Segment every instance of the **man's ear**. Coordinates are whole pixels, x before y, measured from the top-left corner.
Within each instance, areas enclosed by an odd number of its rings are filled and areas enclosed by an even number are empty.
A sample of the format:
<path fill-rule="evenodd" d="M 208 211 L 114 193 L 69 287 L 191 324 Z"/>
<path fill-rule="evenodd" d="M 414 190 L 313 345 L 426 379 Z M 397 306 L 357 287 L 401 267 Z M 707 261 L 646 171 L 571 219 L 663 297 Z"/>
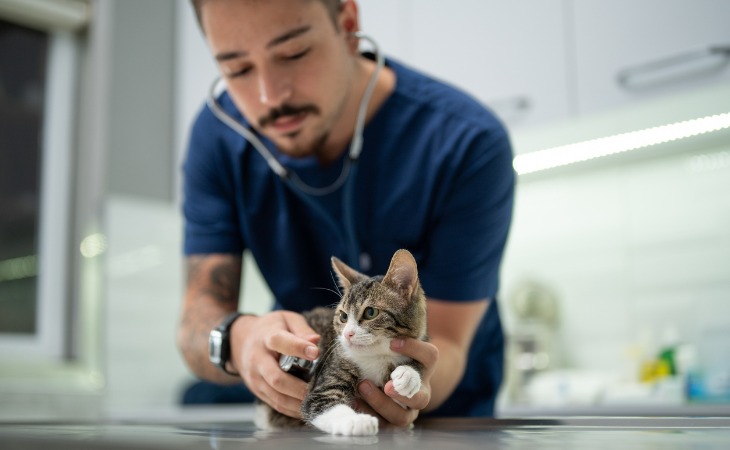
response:
<path fill-rule="evenodd" d="M 338 25 L 344 34 L 348 44 L 351 54 L 356 55 L 359 51 L 359 40 L 355 36 L 356 32 L 360 31 L 359 20 L 359 12 L 357 4 L 354 0 L 343 0 L 342 2 L 340 11 L 338 15 Z"/>

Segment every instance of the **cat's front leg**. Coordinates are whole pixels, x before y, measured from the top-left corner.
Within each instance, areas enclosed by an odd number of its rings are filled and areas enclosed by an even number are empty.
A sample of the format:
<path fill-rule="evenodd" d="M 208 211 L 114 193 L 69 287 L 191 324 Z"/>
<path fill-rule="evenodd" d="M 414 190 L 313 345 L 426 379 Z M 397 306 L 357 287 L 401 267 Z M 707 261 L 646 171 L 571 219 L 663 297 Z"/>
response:
<path fill-rule="evenodd" d="M 328 409 L 316 416 L 310 423 L 317 428 L 321 430 L 335 435 L 352 436 L 363 436 L 374 435 L 378 433 L 378 419 L 368 414 L 358 413 L 348 406 L 343 404 L 339 404 Z"/>
<path fill-rule="evenodd" d="M 407 365 L 402 365 L 395 368 L 391 374 L 391 379 L 393 382 L 393 386 L 398 394 L 411 399 L 421 388 L 421 377 L 418 371 L 412 367 Z"/>

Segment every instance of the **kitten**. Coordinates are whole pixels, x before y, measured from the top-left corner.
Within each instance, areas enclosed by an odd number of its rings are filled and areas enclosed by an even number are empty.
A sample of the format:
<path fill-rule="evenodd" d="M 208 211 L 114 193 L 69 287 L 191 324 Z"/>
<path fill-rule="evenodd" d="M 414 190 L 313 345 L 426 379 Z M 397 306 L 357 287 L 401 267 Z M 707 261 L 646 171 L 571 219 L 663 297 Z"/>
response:
<path fill-rule="evenodd" d="M 309 382 L 309 392 L 302 405 L 303 421 L 284 416 L 262 403 L 258 405 L 256 425 L 265 429 L 286 428 L 309 425 L 328 433 L 348 436 L 355 435 L 375 435 L 378 431 L 378 419 L 372 415 L 356 412 L 351 406 L 357 397 L 357 384 L 366 378 L 381 388 L 392 378 L 395 390 L 401 395 L 410 398 L 421 389 L 422 364 L 389 349 L 391 340 L 399 336 L 426 340 L 426 298 L 418 280 L 416 262 L 408 250 L 398 250 L 393 256 L 387 273 L 383 276 L 369 277 L 354 270 L 335 257 L 332 258 L 332 265 L 344 293 L 336 309 L 318 308 L 304 314 L 311 327 L 321 335 L 319 361 Z"/>

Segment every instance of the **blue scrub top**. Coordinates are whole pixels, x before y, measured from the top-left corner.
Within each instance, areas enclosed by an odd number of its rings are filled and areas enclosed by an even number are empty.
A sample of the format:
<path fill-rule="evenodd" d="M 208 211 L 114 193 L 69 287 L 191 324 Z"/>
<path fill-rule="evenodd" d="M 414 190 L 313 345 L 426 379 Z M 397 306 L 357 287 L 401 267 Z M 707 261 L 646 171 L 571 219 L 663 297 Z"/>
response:
<path fill-rule="evenodd" d="M 277 307 L 298 312 L 338 302 L 338 296 L 320 288 L 334 289 L 329 257 L 336 256 L 368 275 L 385 274 L 394 251 L 407 248 L 417 260 L 420 280 L 428 298 L 458 302 L 497 297 L 499 270 L 511 220 L 514 189 L 511 146 L 506 130 L 490 111 L 463 93 L 388 58 L 387 65 L 396 73 L 396 88 L 365 128 L 362 153 L 345 187 L 323 197 L 310 197 L 294 190 L 275 175 L 252 146 L 215 117 L 207 107 L 202 109 L 193 127 L 184 172 L 185 254 L 226 253 L 239 254 L 248 248 L 275 297 Z M 450 399 L 430 415 L 447 416 L 492 416 L 494 401 L 502 379 L 503 338 L 496 301 L 492 302 L 473 340 L 465 376 Z M 267 139 L 263 141 L 285 166 L 311 186 L 327 186 L 338 178 L 347 157 L 347 150 L 339 160 L 324 168 L 313 158 L 294 159 L 280 153 Z M 226 93 L 219 99 L 226 112 L 246 123 Z M 355 248 L 348 244 L 348 228 L 355 233 Z M 351 208 L 352 227 L 346 227 L 347 208 Z"/>

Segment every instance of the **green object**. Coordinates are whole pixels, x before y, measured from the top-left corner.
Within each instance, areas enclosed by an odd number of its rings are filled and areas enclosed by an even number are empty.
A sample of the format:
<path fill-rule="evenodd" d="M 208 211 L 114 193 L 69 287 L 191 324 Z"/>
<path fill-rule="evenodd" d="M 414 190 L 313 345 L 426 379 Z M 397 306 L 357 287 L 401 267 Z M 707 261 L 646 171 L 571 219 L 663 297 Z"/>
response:
<path fill-rule="evenodd" d="M 659 356 L 659 360 L 665 362 L 667 366 L 669 371 L 668 375 L 677 375 L 677 372 L 675 360 L 675 347 L 667 347 L 660 352 Z"/>

